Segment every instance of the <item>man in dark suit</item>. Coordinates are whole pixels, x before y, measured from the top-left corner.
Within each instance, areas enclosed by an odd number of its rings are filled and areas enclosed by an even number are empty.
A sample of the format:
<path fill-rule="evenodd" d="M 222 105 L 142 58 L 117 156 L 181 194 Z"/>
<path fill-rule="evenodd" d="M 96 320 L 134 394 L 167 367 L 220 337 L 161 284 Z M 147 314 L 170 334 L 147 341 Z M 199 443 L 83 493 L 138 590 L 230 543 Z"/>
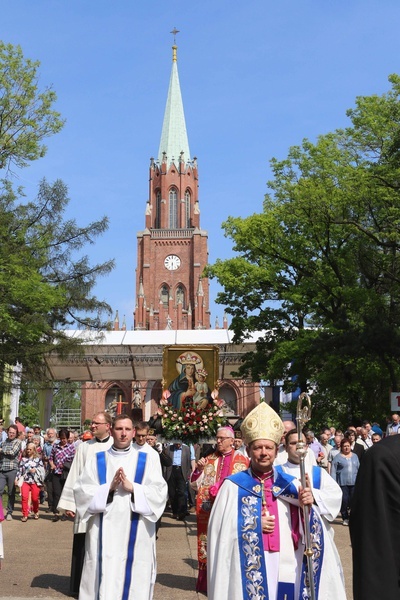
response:
<path fill-rule="evenodd" d="M 186 485 L 190 475 L 194 467 L 194 463 L 191 459 L 190 449 L 187 445 L 179 443 L 170 444 L 165 452 L 172 460 L 172 465 L 164 469 L 164 476 L 168 484 L 168 492 L 173 516 L 179 520 L 184 520 L 187 513 L 187 489 Z"/>
<path fill-rule="evenodd" d="M 354 600 L 374 600 L 381 598 L 388 600 L 398 600 L 400 596 L 400 478 L 400 435 L 393 435 L 372 446 L 364 455 L 358 473 L 354 490 L 350 518 L 350 530 L 353 554 L 353 588 Z"/>

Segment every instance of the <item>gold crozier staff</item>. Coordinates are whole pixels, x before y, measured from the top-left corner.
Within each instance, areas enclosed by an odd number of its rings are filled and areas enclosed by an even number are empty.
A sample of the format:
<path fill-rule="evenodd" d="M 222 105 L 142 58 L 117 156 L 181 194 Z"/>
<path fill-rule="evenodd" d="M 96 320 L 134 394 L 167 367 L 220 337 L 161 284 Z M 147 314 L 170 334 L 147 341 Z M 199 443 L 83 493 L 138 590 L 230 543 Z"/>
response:
<path fill-rule="evenodd" d="M 305 457 L 307 453 L 307 446 L 303 439 L 302 432 L 304 424 L 311 418 L 311 401 L 309 395 L 304 392 L 300 394 L 297 405 L 297 414 L 296 416 L 298 441 L 296 445 L 296 450 L 300 460 L 300 473 L 301 485 L 303 489 L 307 486 L 305 467 Z M 308 505 L 303 505 L 305 539 L 305 553 L 307 561 L 308 581 L 308 586 L 310 594 L 310 600 L 315 600 L 315 585 L 313 573 L 313 557 L 312 542 L 310 530 L 309 513 L 309 509 Z M 306 403 L 303 405 L 303 400 Z"/>

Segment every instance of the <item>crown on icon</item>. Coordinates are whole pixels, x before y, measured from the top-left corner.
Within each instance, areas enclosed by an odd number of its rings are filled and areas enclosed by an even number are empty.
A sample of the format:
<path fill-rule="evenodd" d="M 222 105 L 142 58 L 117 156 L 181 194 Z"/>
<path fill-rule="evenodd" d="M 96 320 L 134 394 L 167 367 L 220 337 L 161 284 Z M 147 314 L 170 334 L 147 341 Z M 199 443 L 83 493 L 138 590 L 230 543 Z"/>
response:
<path fill-rule="evenodd" d="M 186 364 L 201 364 L 202 362 L 201 358 L 196 354 L 193 354 L 189 352 L 187 352 L 182 354 L 178 357 L 177 362 L 183 365 Z"/>

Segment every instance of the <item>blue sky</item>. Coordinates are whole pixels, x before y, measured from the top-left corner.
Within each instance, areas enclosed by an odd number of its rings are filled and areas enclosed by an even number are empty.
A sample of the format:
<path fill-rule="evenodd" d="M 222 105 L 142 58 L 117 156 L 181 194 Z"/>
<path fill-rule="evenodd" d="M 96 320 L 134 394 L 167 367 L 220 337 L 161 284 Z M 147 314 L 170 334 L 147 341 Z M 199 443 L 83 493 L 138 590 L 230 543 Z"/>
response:
<path fill-rule="evenodd" d="M 199 162 L 201 224 L 209 233 L 210 262 L 233 255 L 231 241 L 224 238 L 220 225 L 229 215 L 244 216 L 260 211 L 270 173 L 269 161 L 272 157 L 285 158 L 289 147 L 347 124 L 346 109 L 352 107 L 356 96 L 385 93 L 389 88 L 388 75 L 400 71 L 400 3 L 396 0 L 246 0 L 210 0 L 189 4 L 174 0 L 149 2 L 89 0 L 3 0 L 0 34 L 3 41 L 21 45 L 25 56 L 40 61 L 40 87 L 52 86 L 58 95 L 57 108 L 67 121 L 62 132 L 48 141 L 48 155 L 17 174 L 20 182 L 32 196 L 42 176 L 51 181 L 60 178 L 69 186 L 70 203 L 68 216 L 74 216 L 81 225 L 107 214 L 111 227 L 88 252 L 97 262 L 115 257 L 116 267 L 111 275 L 99 281 L 95 293 L 126 317 L 128 329 L 132 326 L 135 295 L 136 233 L 144 227 L 144 213 L 148 192 L 149 158 L 157 155 L 171 67 L 172 28 L 177 27 L 178 67 L 191 153 Z M 211 302 L 212 325 L 217 315 L 222 323 L 223 309 Z M 214 299 L 219 286 L 213 281 L 210 292 Z"/>

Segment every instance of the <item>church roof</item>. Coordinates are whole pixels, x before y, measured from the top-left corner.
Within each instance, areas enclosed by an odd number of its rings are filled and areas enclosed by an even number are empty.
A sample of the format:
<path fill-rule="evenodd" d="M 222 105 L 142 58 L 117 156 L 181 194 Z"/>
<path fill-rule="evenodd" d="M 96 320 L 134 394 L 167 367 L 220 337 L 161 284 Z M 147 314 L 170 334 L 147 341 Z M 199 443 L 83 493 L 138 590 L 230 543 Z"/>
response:
<path fill-rule="evenodd" d="M 180 87 L 177 64 L 177 53 L 176 55 L 177 46 L 173 45 L 173 59 L 167 101 L 165 111 L 161 137 L 158 156 L 158 161 L 161 163 L 163 159 L 163 153 L 165 152 L 169 164 L 173 161 L 178 161 L 182 152 L 184 153 L 183 158 L 185 163 L 190 160 L 190 153 L 187 133 L 183 105 Z"/>

